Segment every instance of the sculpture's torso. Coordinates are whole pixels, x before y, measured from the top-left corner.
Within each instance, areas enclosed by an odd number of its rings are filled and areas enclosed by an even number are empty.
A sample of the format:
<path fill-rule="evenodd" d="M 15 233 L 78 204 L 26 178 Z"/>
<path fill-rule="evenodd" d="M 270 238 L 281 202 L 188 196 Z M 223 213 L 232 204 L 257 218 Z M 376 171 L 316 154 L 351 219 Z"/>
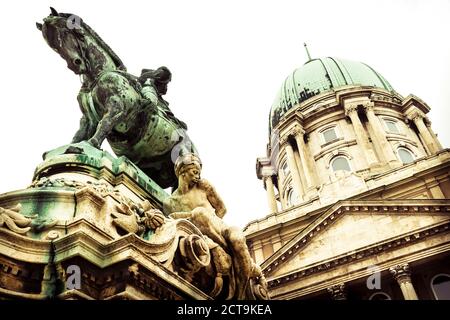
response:
<path fill-rule="evenodd" d="M 190 212 L 196 208 L 201 207 L 210 210 L 214 212 L 215 210 L 208 199 L 207 195 L 205 191 L 196 186 L 186 192 L 181 194 L 178 190 L 172 194 L 168 200 L 168 208 L 170 208 L 170 213 L 175 212 Z"/>

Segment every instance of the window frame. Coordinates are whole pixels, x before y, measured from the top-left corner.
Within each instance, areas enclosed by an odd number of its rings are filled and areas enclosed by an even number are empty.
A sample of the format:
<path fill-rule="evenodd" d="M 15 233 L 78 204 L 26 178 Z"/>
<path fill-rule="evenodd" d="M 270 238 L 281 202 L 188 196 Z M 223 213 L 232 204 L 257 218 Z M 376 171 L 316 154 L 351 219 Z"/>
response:
<path fill-rule="evenodd" d="M 337 173 L 335 172 L 339 171 L 354 172 L 349 158 L 342 154 L 338 154 L 330 159 L 329 166 L 331 169 L 332 173 Z M 333 162 L 337 160 L 339 158 L 343 158 L 346 160 L 349 167 L 349 170 L 334 170 L 333 163 Z"/>
<path fill-rule="evenodd" d="M 375 292 L 367 299 L 369 300 L 373 300 L 373 296 L 374 297 L 377 295 L 382 295 L 388 298 L 388 299 L 385 300 L 392 300 L 392 297 L 388 294 L 382 291 L 377 291 L 379 292 Z"/>
<path fill-rule="evenodd" d="M 287 162 L 287 160 L 284 160 L 281 165 L 281 169 L 283 176 L 284 181 L 290 174 L 290 170 L 289 166 Z"/>
<path fill-rule="evenodd" d="M 334 124 L 330 124 L 320 129 L 318 132 L 320 136 L 321 146 L 327 145 L 342 139 L 343 138 L 339 129 L 337 123 L 332 123 Z M 333 139 L 329 141 L 326 141 L 324 133 L 325 132 L 332 129 L 333 129 L 335 134 L 336 138 Z"/>
<path fill-rule="evenodd" d="M 398 146 L 396 150 L 397 156 L 400 161 L 403 165 L 406 165 L 412 163 L 416 160 L 416 156 L 415 156 L 414 152 L 413 152 L 408 148 L 404 146 Z M 400 155 L 400 150 L 403 150 L 407 152 L 411 155 L 412 159 L 412 161 L 405 163 L 402 159 Z"/>
<path fill-rule="evenodd" d="M 401 129 L 399 125 L 399 121 L 397 119 L 384 117 L 383 116 L 382 120 L 385 130 L 387 133 L 394 134 L 402 135 L 402 133 Z M 387 122 L 390 122 L 394 124 L 397 130 L 397 132 L 391 131 L 387 124 Z"/>
<path fill-rule="evenodd" d="M 439 299 L 438 298 L 434 289 L 433 284 L 434 281 L 437 277 L 442 276 L 448 277 L 450 281 L 450 275 L 445 273 L 441 273 L 437 274 L 431 278 L 430 283 L 430 287 L 432 291 L 433 295 L 436 301 L 437 300 L 444 301 Z"/>

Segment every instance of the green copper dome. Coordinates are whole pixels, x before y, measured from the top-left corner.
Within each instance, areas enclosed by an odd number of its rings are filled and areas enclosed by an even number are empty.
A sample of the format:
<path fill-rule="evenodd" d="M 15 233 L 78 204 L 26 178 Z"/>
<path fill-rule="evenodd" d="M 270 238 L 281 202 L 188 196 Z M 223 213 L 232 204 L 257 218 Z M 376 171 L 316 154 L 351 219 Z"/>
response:
<path fill-rule="evenodd" d="M 313 59 L 307 62 L 301 67 L 296 69 L 286 78 L 271 108 L 270 115 L 270 130 L 276 126 L 285 113 L 295 105 L 321 93 L 343 86 L 350 85 L 357 85 L 378 87 L 389 91 L 393 91 L 392 87 L 382 76 L 369 66 L 364 63 L 334 58 L 328 57 L 327 58 Z"/>

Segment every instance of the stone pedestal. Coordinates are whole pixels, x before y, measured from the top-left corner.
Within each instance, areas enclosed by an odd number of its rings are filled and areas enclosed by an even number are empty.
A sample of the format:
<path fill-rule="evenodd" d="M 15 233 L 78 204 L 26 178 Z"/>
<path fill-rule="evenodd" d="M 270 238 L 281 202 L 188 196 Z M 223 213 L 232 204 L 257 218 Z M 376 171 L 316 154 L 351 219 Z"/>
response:
<path fill-rule="evenodd" d="M 3 267 L 0 271 L 0 298 L 47 299 L 211 299 L 215 281 L 213 276 L 206 272 L 206 267 L 212 263 L 210 250 L 201 232 L 190 221 L 183 219 L 169 219 L 155 216 L 152 210 L 161 208 L 167 193 L 125 157 L 116 158 L 85 143 L 79 143 L 61 147 L 46 153 L 43 162 L 36 168 L 32 184 L 26 189 L 0 195 L 0 263 Z M 148 227 L 159 218 L 165 222 L 157 228 Z"/>

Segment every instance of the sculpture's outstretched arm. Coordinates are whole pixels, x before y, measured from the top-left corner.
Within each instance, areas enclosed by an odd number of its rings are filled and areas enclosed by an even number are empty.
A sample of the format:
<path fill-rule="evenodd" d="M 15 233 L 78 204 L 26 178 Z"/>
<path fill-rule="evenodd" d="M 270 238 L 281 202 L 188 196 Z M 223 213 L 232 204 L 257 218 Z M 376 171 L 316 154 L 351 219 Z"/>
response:
<path fill-rule="evenodd" d="M 207 198 L 215 210 L 216 214 L 219 218 L 223 218 L 226 213 L 226 209 L 225 205 L 220 196 L 212 185 L 206 180 L 202 179 L 199 183 L 199 187 L 205 191 L 207 195 Z"/>

